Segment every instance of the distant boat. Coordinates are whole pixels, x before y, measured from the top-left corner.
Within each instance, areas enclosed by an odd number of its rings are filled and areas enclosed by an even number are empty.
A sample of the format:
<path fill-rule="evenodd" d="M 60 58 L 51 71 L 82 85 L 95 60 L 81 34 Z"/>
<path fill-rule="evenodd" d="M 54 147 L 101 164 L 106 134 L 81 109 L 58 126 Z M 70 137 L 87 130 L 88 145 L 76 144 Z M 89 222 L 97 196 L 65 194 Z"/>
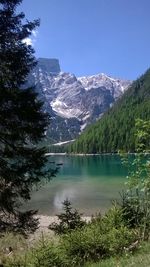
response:
<path fill-rule="evenodd" d="M 63 163 L 58 163 L 55 165 L 59 166 L 63 165 Z"/>

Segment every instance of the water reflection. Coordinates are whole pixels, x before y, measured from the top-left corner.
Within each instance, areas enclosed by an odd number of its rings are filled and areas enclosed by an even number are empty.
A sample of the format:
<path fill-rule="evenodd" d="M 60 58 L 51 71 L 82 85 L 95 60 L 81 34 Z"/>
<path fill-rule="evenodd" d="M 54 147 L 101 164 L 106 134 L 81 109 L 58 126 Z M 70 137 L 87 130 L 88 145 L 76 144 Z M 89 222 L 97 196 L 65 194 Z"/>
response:
<path fill-rule="evenodd" d="M 55 194 L 53 203 L 54 207 L 58 210 L 61 210 L 62 208 L 62 203 L 64 200 L 68 198 L 73 204 L 74 198 L 75 200 L 76 191 L 75 189 L 69 188 L 70 189 L 65 189 L 61 191 L 56 192 L 56 194 Z"/>
<path fill-rule="evenodd" d="M 54 161 L 57 163 L 64 163 L 60 167 L 59 173 L 52 181 L 48 183 L 37 192 L 33 192 L 31 201 L 25 205 L 28 208 L 38 209 L 39 213 L 53 215 L 57 214 L 62 208 L 62 203 L 66 198 L 70 199 L 73 203 L 74 207 L 78 209 L 86 215 L 90 215 L 100 210 L 103 211 L 107 209 L 110 206 L 113 199 L 119 198 L 119 191 L 122 191 L 124 184 L 126 174 L 126 170 L 122 165 L 119 157 L 111 155 L 110 156 L 106 155 L 107 156 L 101 156 L 59 156 L 51 157 L 49 161 Z"/>

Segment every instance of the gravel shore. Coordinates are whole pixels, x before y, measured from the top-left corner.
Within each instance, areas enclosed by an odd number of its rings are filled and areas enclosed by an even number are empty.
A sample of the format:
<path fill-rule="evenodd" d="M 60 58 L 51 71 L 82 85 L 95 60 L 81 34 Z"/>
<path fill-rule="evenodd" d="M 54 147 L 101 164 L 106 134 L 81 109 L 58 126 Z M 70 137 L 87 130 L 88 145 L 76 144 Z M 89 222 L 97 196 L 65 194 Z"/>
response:
<path fill-rule="evenodd" d="M 39 219 L 39 227 L 33 235 L 32 233 L 29 239 L 29 242 L 33 242 L 41 238 L 42 237 L 47 237 L 51 239 L 53 239 L 54 235 L 53 231 L 49 230 L 48 227 L 51 223 L 55 222 L 59 222 L 58 217 L 54 216 L 40 215 L 38 215 L 34 217 Z M 91 219 L 92 218 L 88 216 L 84 216 L 81 218 L 87 222 L 89 222 Z"/>

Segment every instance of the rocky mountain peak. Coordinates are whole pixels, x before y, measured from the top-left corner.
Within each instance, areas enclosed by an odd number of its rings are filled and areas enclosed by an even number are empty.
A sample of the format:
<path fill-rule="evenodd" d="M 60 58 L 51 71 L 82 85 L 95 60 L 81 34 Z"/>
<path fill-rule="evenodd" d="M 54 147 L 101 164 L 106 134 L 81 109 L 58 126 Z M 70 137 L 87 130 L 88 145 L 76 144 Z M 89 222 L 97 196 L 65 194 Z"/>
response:
<path fill-rule="evenodd" d="M 44 103 L 44 110 L 48 112 L 51 117 L 51 122 L 48 134 L 53 142 L 64 141 L 75 139 L 80 132 L 84 130 L 87 125 L 99 119 L 106 110 L 113 105 L 113 104 L 123 93 L 127 89 L 131 82 L 113 78 L 103 73 L 90 76 L 77 77 L 73 74 L 61 71 L 58 59 L 51 59 L 39 58 L 37 65 L 30 75 L 29 78 L 29 84 L 35 84 L 39 96 Z"/>
<path fill-rule="evenodd" d="M 58 59 L 52 58 L 48 59 L 50 58 L 39 58 L 38 61 L 37 67 L 49 73 L 57 74 L 61 71 L 59 61 Z"/>
<path fill-rule="evenodd" d="M 117 79 L 119 78 L 113 78 L 103 73 L 100 73 L 95 75 L 89 76 L 79 77 L 78 79 L 81 83 L 85 89 L 86 91 L 93 89 L 93 88 L 104 87 L 112 93 L 115 99 L 117 99 L 128 87 L 131 82 L 127 80 Z"/>

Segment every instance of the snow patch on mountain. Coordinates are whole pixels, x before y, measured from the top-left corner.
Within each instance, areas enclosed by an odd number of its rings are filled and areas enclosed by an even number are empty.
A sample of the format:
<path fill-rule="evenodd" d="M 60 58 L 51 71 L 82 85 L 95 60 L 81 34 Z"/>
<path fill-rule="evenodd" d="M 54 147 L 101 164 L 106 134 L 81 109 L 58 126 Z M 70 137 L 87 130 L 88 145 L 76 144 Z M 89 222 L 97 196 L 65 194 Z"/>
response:
<path fill-rule="evenodd" d="M 120 97 L 132 82 L 114 78 L 102 73 L 90 76 L 77 77 L 73 74 L 61 71 L 58 59 L 45 59 L 43 58 L 38 60 L 38 64 L 29 76 L 29 85 L 35 85 L 40 98 L 44 103 L 44 110 L 50 114 L 51 122 L 49 130 L 47 134 L 56 142 L 61 140 L 61 142 L 68 140 L 75 139 L 78 134 L 86 128 L 86 126 L 100 118 L 105 111 Z"/>
<path fill-rule="evenodd" d="M 55 110 L 56 114 L 64 118 L 70 118 L 74 117 L 78 118 L 81 113 L 81 111 L 79 109 L 69 108 L 66 103 L 65 103 L 58 99 L 57 99 L 53 101 L 50 102 L 52 103 L 50 103 L 53 110 L 54 112 Z"/>
<path fill-rule="evenodd" d="M 86 76 L 80 77 L 79 76 L 78 81 L 80 81 L 82 85 L 87 91 L 93 89 L 91 88 L 104 87 L 107 89 L 105 90 L 110 90 L 113 95 L 114 95 L 115 99 L 120 96 L 120 94 L 124 93 L 124 92 L 128 87 L 130 83 L 130 81 L 120 80 L 122 79 L 116 79 L 109 76 L 103 73 L 101 73 L 94 75 L 90 76 Z"/>

